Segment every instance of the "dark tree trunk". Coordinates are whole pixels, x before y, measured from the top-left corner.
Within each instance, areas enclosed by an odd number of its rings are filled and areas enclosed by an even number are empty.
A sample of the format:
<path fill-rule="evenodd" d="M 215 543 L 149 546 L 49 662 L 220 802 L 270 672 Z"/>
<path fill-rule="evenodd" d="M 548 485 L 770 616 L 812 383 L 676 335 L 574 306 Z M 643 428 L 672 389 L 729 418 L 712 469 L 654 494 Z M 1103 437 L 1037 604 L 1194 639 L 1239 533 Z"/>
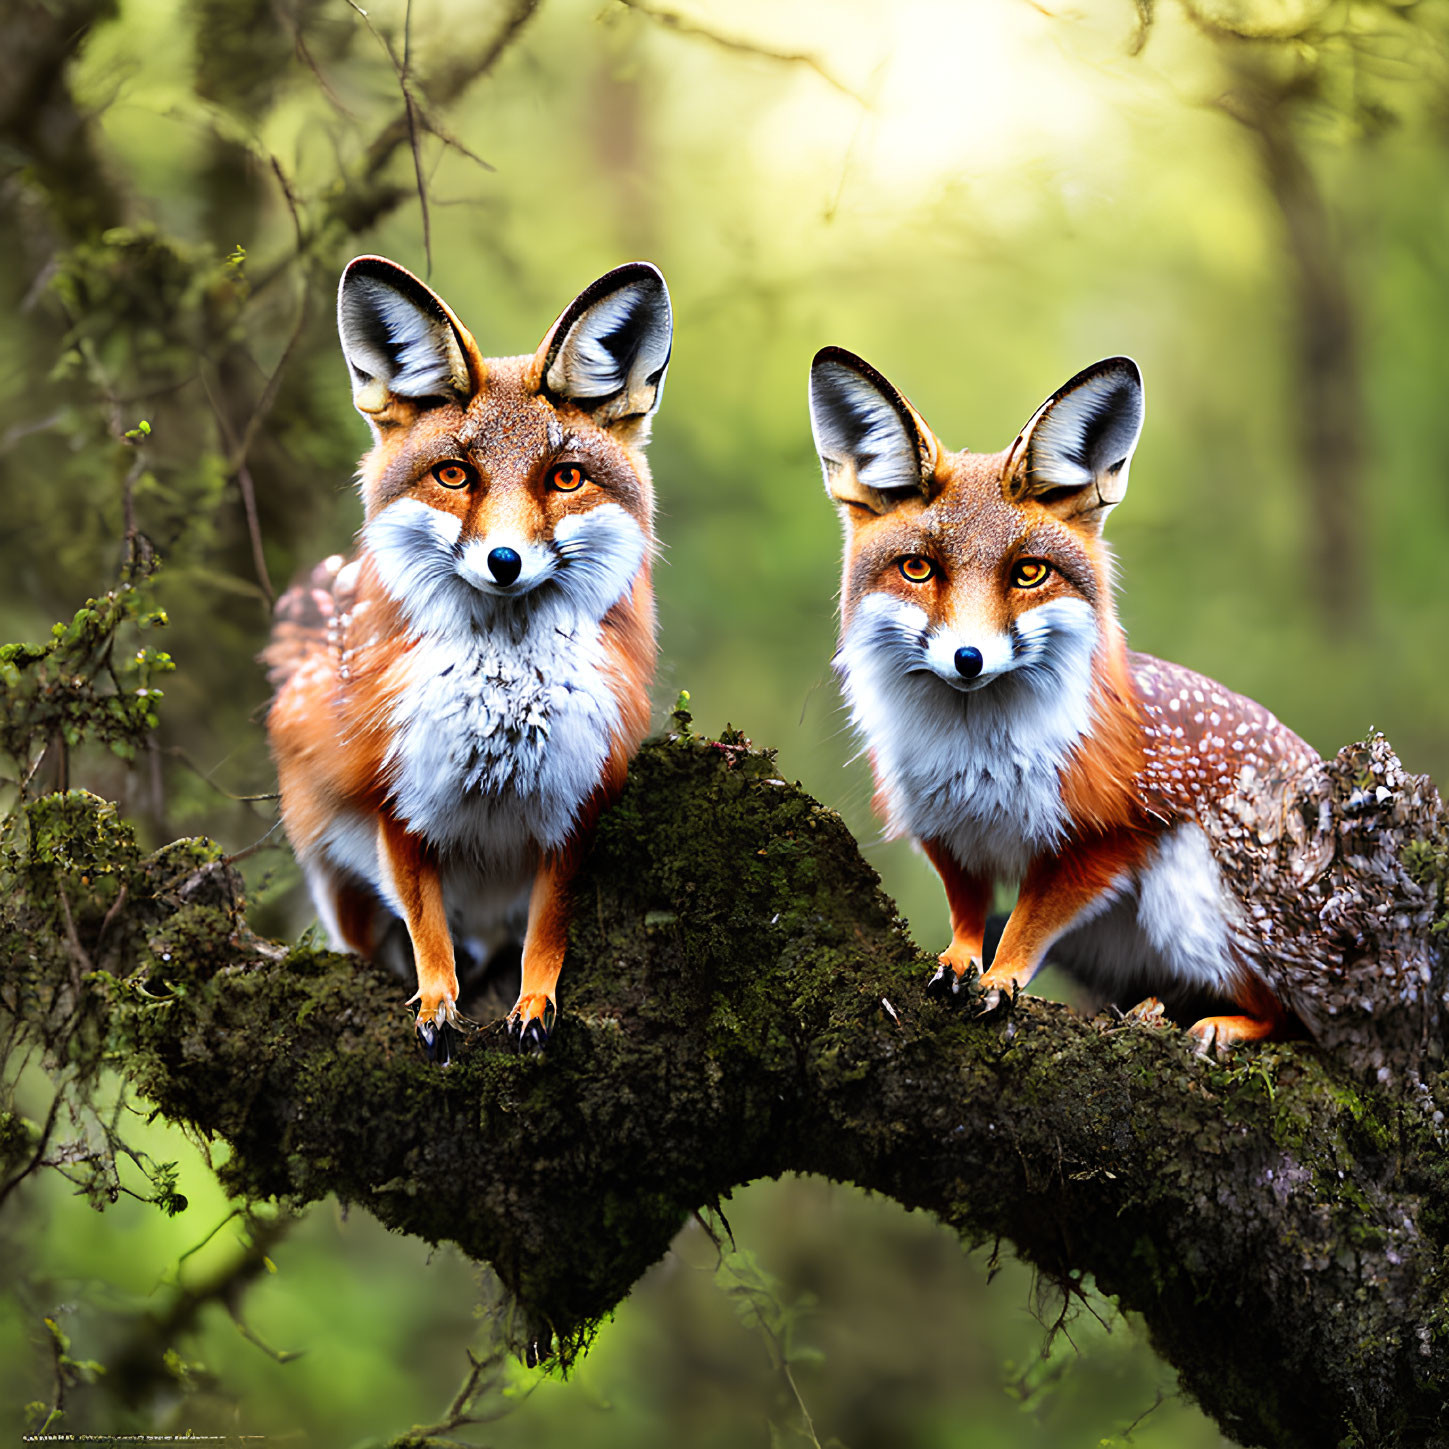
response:
<path fill-rule="evenodd" d="M 1223 107 L 1249 130 L 1258 153 L 1265 187 L 1280 219 L 1290 287 L 1294 392 L 1288 409 L 1296 430 L 1308 548 L 1306 560 L 1311 595 L 1325 624 L 1339 630 L 1361 630 L 1368 616 L 1369 586 L 1363 483 L 1366 421 L 1357 306 L 1335 216 L 1314 173 L 1300 135 L 1296 112 L 1311 101 L 1310 82 L 1272 79 L 1268 67 L 1241 60 L 1235 70 L 1236 87 Z"/>

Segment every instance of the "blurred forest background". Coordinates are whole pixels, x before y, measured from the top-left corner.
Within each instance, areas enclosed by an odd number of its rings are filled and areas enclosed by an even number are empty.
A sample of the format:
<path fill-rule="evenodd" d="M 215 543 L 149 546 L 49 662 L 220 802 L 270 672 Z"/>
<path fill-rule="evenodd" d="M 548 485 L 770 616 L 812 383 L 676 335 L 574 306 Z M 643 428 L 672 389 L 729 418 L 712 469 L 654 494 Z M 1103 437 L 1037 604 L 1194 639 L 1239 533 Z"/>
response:
<path fill-rule="evenodd" d="M 254 925 L 289 938 L 311 917 L 268 795 L 261 647 L 273 597 L 304 565 L 346 546 L 360 516 L 350 479 L 367 430 L 352 411 L 331 310 L 338 272 L 352 254 L 376 250 L 428 277 L 491 354 L 532 351 L 558 310 L 600 272 L 638 255 L 664 268 L 677 310 L 674 362 L 650 452 L 660 500 L 662 660 L 656 718 L 687 688 L 699 728 L 740 727 L 849 822 L 927 948 L 949 935 L 936 878 L 906 846 L 881 844 L 830 673 L 840 540 L 811 449 L 804 390 L 810 355 L 828 341 L 859 351 L 904 390 L 950 446 L 1004 447 L 1046 394 L 1100 356 L 1131 353 L 1146 375 L 1149 414 L 1128 500 L 1110 522 L 1133 645 L 1189 664 L 1265 702 L 1324 752 L 1381 727 L 1411 768 L 1449 779 L 1449 407 L 1445 403 L 1449 267 L 1449 11 L 1443 3 L 1095 0 L 668 0 L 376 0 L 12 0 L 0 25 L 0 428 L 0 640 L 37 638 L 115 580 L 128 553 L 160 555 L 153 593 L 171 623 L 144 641 L 174 657 L 154 746 L 133 763 L 81 752 L 67 778 L 119 800 L 152 842 L 204 832 L 245 857 Z M 968 1255 L 933 1222 L 818 1180 L 757 1184 L 726 1206 L 736 1246 L 724 1256 L 691 1224 L 566 1381 L 492 1359 L 486 1273 L 335 1208 L 233 1217 L 196 1143 L 138 1115 L 127 1140 L 175 1172 L 185 1211 L 163 1214 L 142 1160 L 86 1175 L 86 1123 L 70 1124 L 74 1161 L 0 1191 L 0 1431 L 245 1433 L 323 1446 L 389 1441 L 412 1425 L 440 1423 L 478 1356 L 476 1443 L 597 1445 L 1210 1446 L 1222 1442 L 1135 1330 L 1097 1295 L 1069 1315 L 1007 1256 Z M 51 1089 L 34 1061 L 5 1067 L 26 1114 L 43 1118 Z M 146 1342 L 169 1350 L 161 1378 L 96 1373 Z"/>

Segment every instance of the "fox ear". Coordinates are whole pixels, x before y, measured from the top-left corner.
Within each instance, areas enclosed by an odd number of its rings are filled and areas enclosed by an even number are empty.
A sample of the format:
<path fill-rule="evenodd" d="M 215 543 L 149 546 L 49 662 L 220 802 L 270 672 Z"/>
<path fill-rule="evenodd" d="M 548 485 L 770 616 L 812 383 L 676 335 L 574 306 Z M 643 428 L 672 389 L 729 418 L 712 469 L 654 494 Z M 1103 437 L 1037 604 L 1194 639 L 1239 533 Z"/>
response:
<path fill-rule="evenodd" d="M 909 403 L 883 376 L 856 355 L 838 347 L 826 347 L 815 355 L 810 376 L 810 410 L 812 429 L 828 492 L 838 502 L 863 506 L 883 515 L 910 498 L 927 498 L 939 448 L 933 435 Z"/>
<path fill-rule="evenodd" d="M 564 311 L 544 339 L 535 358 L 537 386 L 555 398 L 575 403 L 605 426 L 628 422 L 647 424 L 660 403 L 672 346 L 673 323 L 669 295 L 662 273 L 650 263 L 633 262 L 612 270 L 583 291 Z"/>
<path fill-rule="evenodd" d="M 1141 431 L 1144 414 L 1144 393 L 1140 371 L 1130 358 L 1114 357 L 1097 363 L 1075 376 L 1040 407 L 1011 448 L 1003 474 L 1003 492 L 1011 503 L 1032 498 L 1066 521 L 1099 532 L 1110 510 L 1125 497 L 1131 458 Z"/>
<path fill-rule="evenodd" d="M 399 265 L 378 256 L 355 258 L 344 271 L 339 288 L 338 323 L 343 351 L 352 377 L 354 404 L 369 420 L 377 423 L 396 398 L 418 403 L 433 401 L 465 401 L 480 389 L 487 371 L 474 341 L 446 304 L 417 278 Z"/>

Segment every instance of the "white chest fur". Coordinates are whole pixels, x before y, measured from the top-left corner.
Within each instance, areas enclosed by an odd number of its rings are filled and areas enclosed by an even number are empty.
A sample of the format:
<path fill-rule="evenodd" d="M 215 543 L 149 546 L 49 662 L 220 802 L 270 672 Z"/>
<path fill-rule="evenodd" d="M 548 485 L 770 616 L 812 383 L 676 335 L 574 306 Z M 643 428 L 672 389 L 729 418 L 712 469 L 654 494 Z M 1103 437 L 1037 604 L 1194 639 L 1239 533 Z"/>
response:
<path fill-rule="evenodd" d="M 569 610 L 544 608 L 520 628 L 421 638 L 408 653 L 405 685 L 390 716 L 394 739 L 388 758 L 398 812 L 410 828 L 439 846 L 470 852 L 481 860 L 514 856 L 533 844 L 547 850 L 565 841 L 580 807 L 599 782 L 619 718 L 619 705 L 608 683 L 601 625 Z"/>
<path fill-rule="evenodd" d="M 872 610 L 868 599 L 844 637 L 837 661 L 852 718 L 868 743 L 887 808 L 890 832 L 943 842 L 963 866 L 1006 880 L 1019 878 L 1032 858 L 1062 841 L 1068 821 L 1061 794 L 1061 770 L 1090 725 L 1091 658 L 1096 635 L 1073 619 L 1039 634 L 1020 650 L 1021 665 L 977 692 L 962 693 L 919 665 L 929 643 L 923 612 L 892 603 Z"/>

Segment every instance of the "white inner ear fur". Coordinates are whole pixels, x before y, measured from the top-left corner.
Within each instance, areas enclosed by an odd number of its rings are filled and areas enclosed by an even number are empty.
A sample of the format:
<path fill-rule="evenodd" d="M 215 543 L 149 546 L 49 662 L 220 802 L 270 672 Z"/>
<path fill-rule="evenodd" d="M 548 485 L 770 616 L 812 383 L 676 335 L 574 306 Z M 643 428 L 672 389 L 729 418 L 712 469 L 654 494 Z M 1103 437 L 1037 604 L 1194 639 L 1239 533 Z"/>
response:
<path fill-rule="evenodd" d="M 659 405 L 672 342 L 672 314 L 664 284 L 651 278 L 627 282 L 589 307 L 572 323 L 557 349 L 544 381 L 548 389 L 561 396 L 584 401 L 617 398 L 617 402 L 599 412 L 605 422 L 652 413 Z"/>
<path fill-rule="evenodd" d="M 1129 463 L 1141 432 L 1144 412 L 1142 388 L 1136 374 L 1120 367 L 1091 377 L 1047 406 L 1032 428 L 1029 447 L 1030 481 L 1033 488 L 1079 488 L 1109 477 L 1116 477 L 1110 494 L 1117 500 L 1125 493 Z"/>
<path fill-rule="evenodd" d="M 387 401 L 376 386 L 401 397 L 417 398 L 469 392 L 469 369 L 456 334 L 447 319 L 433 315 L 381 279 L 363 276 L 346 280 L 339 305 L 339 327 L 343 349 L 353 376 L 355 403 L 364 411 L 378 411 Z"/>
<path fill-rule="evenodd" d="M 881 493 L 922 491 L 922 469 L 917 441 L 903 420 L 897 406 L 861 374 L 835 361 L 822 361 L 812 371 L 810 397 L 812 431 L 824 471 L 826 487 L 834 496 L 852 498 L 851 481 Z"/>

